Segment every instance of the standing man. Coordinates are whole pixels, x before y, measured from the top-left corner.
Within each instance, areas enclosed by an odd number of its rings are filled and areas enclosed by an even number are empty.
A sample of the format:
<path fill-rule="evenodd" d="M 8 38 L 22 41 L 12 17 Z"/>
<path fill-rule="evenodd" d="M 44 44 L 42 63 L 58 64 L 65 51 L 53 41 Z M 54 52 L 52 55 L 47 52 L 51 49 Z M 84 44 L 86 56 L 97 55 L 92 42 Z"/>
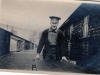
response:
<path fill-rule="evenodd" d="M 36 58 L 39 58 L 40 56 L 40 54 L 43 48 L 43 57 L 44 61 L 46 59 L 52 59 L 61 60 L 62 59 L 67 61 L 66 56 L 65 58 L 65 53 L 64 40 L 64 36 L 61 30 L 59 29 L 57 29 L 58 24 L 59 26 L 59 20 L 62 18 L 54 16 L 50 16 L 49 18 L 51 19 L 50 23 L 51 27 L 48 29 L 44 30 L 41 36 L 37 50 L 37 53 Z"/>

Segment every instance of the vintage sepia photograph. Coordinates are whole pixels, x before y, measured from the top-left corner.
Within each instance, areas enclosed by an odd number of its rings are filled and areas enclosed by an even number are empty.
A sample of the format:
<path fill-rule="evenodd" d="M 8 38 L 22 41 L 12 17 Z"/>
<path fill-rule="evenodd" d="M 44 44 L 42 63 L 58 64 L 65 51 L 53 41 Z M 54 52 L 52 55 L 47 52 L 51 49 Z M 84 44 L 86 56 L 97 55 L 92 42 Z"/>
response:
<path fill-rule="evenodd" d="M 18 70 L 28 71 L 35 72 L 43 71 L 47 72 L 68 73 L 91 74 L 100 74 L 100 22 L 100 3 L 98 2 L 81 2 L 75 1 L 77 2 L 70 1 L 66 2 L 62 0 L 63 1 L 56 1 L 44 0 L 46 1 L 38 0 L 0 0 L 1 4 L 0 13 L 0 69 L 5 70 L 14 70 L 18 72 Z"/>

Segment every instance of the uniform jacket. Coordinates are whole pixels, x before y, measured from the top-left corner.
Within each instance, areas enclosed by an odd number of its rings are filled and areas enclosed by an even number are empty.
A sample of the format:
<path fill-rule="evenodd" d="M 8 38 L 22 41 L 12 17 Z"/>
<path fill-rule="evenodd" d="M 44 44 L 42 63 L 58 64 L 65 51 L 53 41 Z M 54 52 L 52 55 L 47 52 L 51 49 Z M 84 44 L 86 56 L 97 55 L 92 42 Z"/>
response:
<path fill-rule="evenodd" d="M 64 36 L 61 30 L 59 28 L 58 30 L 57 41 L 56 39 L 57 43 L 57 48 L 56 52 L 57 50 L 56 59 L 59 60 L 63 57 L 61 56 L 65 56 L 65 47 Z M 43 52 L 43 59 L 46 55 L 46 51 L 47 53 L 49 43 L 48 39 L 48 35 L 49 29 L 45 29 L 47 30 L 44 30 L 41 36 L 37 50 L 37 53 L 41 53 L 42 48 L 44 47 Z"/>

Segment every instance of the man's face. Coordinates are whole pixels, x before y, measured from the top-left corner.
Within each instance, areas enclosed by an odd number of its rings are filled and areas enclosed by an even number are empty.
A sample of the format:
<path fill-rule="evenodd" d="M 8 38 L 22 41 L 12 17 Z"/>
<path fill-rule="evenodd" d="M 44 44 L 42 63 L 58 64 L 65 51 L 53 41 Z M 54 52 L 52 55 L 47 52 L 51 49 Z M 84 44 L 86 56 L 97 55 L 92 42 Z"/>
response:
<path fill-rule="evenodd" d="M 51 19 L 50 25 L 51 23 L 51 28 L 55 30 L 56 29 L 57 29 L 58 24 L 59 26 L 59 21 L 56 19 Z"/>

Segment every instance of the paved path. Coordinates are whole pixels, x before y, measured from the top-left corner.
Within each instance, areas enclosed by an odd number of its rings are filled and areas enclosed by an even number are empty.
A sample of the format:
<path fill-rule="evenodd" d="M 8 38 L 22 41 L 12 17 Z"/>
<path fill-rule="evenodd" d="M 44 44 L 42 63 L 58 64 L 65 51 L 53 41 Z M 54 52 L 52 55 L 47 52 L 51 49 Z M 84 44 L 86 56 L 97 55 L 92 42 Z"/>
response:
<path fill-rule="evenodd" d="M 64 72 L 77 73 L 85 73 L 85 70 L 82 68 L 71 63 L 65 61 L 51 60 L 47 60 L 37 59 L 35 60 L 36 64 L 37 71 L 44 71 L 57 72 Z"/>
<path fill-rule="evenodd" d="M 28 70 L 32 71 L 32 65 L 33 61 L 31 61 L 35 58 L 36 54 L 36 50 L 26 50 L 28 51 L 24 50 L 20 52 L 14 52 L 9 55 L 6 56 L 2 58 L 0 58 L 0 69 L 11 69 L 24 70 Z M 40 71 L 49 71 L 49 69 L 50 67 L 50 71 L 61 72 L 59 71 L 65 72 L 63 71 L 68 72 L 73 72 L 80 73 L 78 72 L 84 73 L 86 72 L 82 71 L 82 69 L 74 65 L 67 62 L 56 62 L 58 61 L 52 62 L 51 66 L 50 65 L 51 62 L 47 63 L 43 61 L 41 61 L 41 58 L 37 63 L 36 61 L 37 66 L 37 70 Z M 47 67 L 48 69 L 46 69 Z M 42 69 L 44 70 L 41 70 Z"/>
<path fill-rule="evenodd" d="M 0 59 L 0 68 L 3 69 L 15 69 L 28 70 L 32 70 L 31 66 L 32 66 L 33 61 L 32 61 L 36 54 L 36 50 L 31 50 L 25 51 L 26 50 L 19 52 L 14 52 L 9 55 L 6 56 Z"/>

